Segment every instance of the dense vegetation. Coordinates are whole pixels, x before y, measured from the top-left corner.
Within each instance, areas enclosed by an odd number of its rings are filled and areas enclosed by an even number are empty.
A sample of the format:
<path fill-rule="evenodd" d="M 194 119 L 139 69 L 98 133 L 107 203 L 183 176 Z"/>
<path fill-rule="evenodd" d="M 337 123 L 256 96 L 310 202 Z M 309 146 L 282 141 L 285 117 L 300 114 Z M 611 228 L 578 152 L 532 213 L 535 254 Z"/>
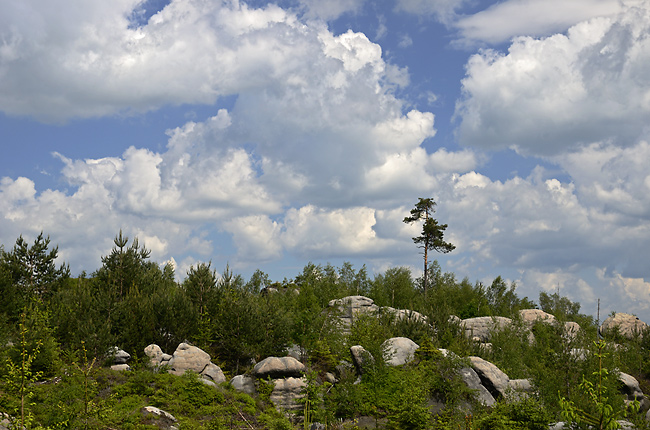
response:
<path fill-rule="evenodd" d="M 11 248 L 0 247 L 0 412 L 23 419 L 27 428 L 155 428 L 138 412 L 145 405 L 157 406 L 179 417 L 181 429 L 262 428 L 282 429 L 298 427 L 272 407 L 265 393 L 254 399 L 227 386 L 213 388 L 200 383 L 195 375 L 177 377 L 148 369 L 143 358 L 144 347 L 154 342 L 170 354 L 180 342 L 187 341 L 208 352 L 229 377 L 249 371 L 255 362 L 268 356 L 284 355 L 291 344 L 303 347 L 309 367 L 305 421 L 327 423 L 330 428 L 352 428 L 359 417 L 370 417 L 379 427 L 402 429 L 541 429 L 561 419 L 561 397 L 577 408 L 594 408 L 584 393 L 583 378 L 615 393 L 616 378 L 595 379 L 599 367 L 622 370 L 638 378 L 645 392 L 650 392 L 650 336 L 629 340 L 609 338 L 600 363 L 595 352 L 581 359 L 573 352 L 578 349 L 596 351 L 596 323 L 592 317 L 580 313 L 580 305 L 556 294 L 540 293 L 537 303 L 516 293 L 516 286 L 498 277 L 488 286 L 442 272 L 436 261 L 428 266 L 428 293 L 423 295 L 422 280 L 413 278 L 408 268 L 392 268 L 371 278 L 364 267 L 357 269 L 347 262 L 340 267 L 309 264 L 293 279 L 274 282 L 259 270 L 247 281 L 226 267 L 220 277 L 209 263 L 192 267 L 182 283 L 176 282 L 173 267 L 150 261 L 148 250 L 118 233 L 112 253 L 102 258 L 99 270 L 72 278 L 67 266 L 56 267 L 57 250 L 42 233 L 30 246 L 21 236 Z M 479 355 L 501 367 L 512 378 L 530 378 L 537 388 L 536 395 L 484 409 L 473 402 L 473 394 L 458 380 L 457 369 L 465 365 L 462 360 L 442 357 L 439 347 L 455 352 L 458 356 Z M 426 315 L 432 325 L 390 318 L 358 318 L 347 337 L 340 334 L 328 316 L 328 301 L 350 295 L 366 295 L 378 305 L 414 310 Z M 381 357 L 381 342 L 392 336 L 406 336 L 421 345 L 416 362 L 400 368 L 387 367 L 379 359 L 367 368 L 359 384 L 354 372 L 337 367 L 349 358 L 349 346 L 361 344 L 376 357 Z M 467 339 L 450 315 L 466 318 L 481 316 L 507 316 L 516 322 L 495 335 L 489 350 Z M 578 338 L 566 339 L 560 325 L 535 324 L 533 343 L 517 318 L 519 309 L 539 308 L 555 315 L 559 322 L 576 321 L 583 327 Z M 108 349 L 116 345 L 134 355 L 132 372 L 118 373 L 103 367 Z M 325 372 L 336 373 L 340 381 L 333 386 L 321 381 Z M 622 399 L 612 394 L 605 400 L 616 410 L 622 409 Z M 640 417 L 631 416 L 639 428 L 648 428 Z M 431 398 L 445 407 L 438 412 L 431 407 Z"/>

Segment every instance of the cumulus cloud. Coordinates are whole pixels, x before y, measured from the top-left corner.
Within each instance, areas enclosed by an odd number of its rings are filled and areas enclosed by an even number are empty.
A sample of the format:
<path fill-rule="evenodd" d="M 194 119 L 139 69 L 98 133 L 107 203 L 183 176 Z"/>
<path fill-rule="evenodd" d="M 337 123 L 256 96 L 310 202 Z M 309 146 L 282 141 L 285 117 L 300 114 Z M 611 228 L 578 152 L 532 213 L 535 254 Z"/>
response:
<path fill-rule="evenodd" d="M 516 38 L 506 55 L 493 50 L 486 50 L 471 57 L 467 65 L 467 75 L 462 82 L 463 98 L 457 103 L 456 116 L 460 122 L 458 136 L 461 144 L 494 149 L 511 147 L 524 154 L 547 156 L 564 153 L 593 142 L 611 140 L 620 145 L 627 145 L 643 131 L 650 118 L 650 60 L 650 45 L 647 40 L 650 29 L 650 7 L 647 3 L 626 7 L 620 14 L 609 18 L 597 18 L 572 26 L 566 35 L 559 34 L 543 39 L 524 37 Z"/>
<path fill-rule="evenodd" d="M 459 30 L 462 39 L 458 43 L 467 45 L 479 42 L 494 44 L 508 41 L 514 37 L 525 36 L 545 36 L 564 31 L 578 23 L 596 17 L 609 16 L 617 13 L 622 9 L 619 0 L 511 0 L 497 3 L 477 13 L 460 17 L 452 25 Z"/>

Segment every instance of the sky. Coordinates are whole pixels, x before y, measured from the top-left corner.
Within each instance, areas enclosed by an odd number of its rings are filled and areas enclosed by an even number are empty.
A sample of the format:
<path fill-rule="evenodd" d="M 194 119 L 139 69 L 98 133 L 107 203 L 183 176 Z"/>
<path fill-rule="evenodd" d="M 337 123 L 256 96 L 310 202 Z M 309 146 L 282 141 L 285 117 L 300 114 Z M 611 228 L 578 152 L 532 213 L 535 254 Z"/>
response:
<path fill-rule="evenodd" d="M 559 293 L 581 303 L 583 313 L 595 315 L 599 298 L 602 318 L 613 311 L 633 313 L 650 323 L 650 166 L 650 3 L 646 0 L 327 0 L 238 1 L 234 0 L 24 0 L 0 3 L 0 239 L 8 251 L 20 235 L 32 241 L 42 230 L 59 249 L 59 261 L 69 263 L 73 276 L 98 269 L 119 230 L 149 248 L 154 262 L 173 262 L 180 280 L 195 263 L 210 261 L 219 272 L 227 266 L 246 278 L 259 268 L 276 281 L 296 277 L 307 263 L 365 266 L 371 276 L 397 266 L 410 267 L 415 277 L 422 274 L 422 255 L 412 240 L 422 227 L 402 223 L 420 197 L 437 201 L 435 218 L 448 226 L 444 237 L 457 247 L 451 254 L 434 254 L 443 270 L 488 286 L 497 275 L 517 284 L 517 294 L 536 300 L 540 292 Z"/>

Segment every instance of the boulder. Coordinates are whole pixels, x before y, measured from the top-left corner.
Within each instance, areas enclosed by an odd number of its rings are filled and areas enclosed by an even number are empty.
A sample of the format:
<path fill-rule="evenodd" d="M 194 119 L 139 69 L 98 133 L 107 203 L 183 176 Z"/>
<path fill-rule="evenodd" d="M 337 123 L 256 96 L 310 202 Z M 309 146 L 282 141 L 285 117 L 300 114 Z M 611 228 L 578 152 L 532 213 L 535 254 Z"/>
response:
<path fill-rule="evenodd" d="M 526 309 L 519 311 L 519 315 L 522 321 L 528 328 L 532 328 L 533 324 L 538 321 L 553 324 L 556 320 L 555 316 L 538 309 Z"/>
<path fill-rule="evenodd" d="M 359 374 L 363 374 L 363 368 L 369 364 L 374 363 L 374 358 L 371 353 L 366 350 L 366 349 L 359 345 L 354 346 L 350 347 L 350 351 L 352 358 L 353 363 Z"/>
<path fill-rule="evenodd" d="M 220 367 L 213 363 L 209 363 L 203 370 L 200 374 L 206 379 L 216 384 L 218 384 L 227 381 L 224 374 Z"/>
<path fill-rule="evenodd" d="M 631 339 L 638 335 L 642 335 L 643 331 L 649 326 L 637 317 L 633 315 L 625 313 L 616 313 L 616 314 L 607 318 L 603 323 L 599 329 L 600 333 L 604 335 L 613 331 L 617 328 L 619 334 L 629 339 Z"/>
<path fill-rule="evenodd" d="M 495 365 L 479 357 L 474 356 L 470 356 L 469 359 L 472 367 L 478 375 L 482 383 L 493 396 L 496 399 L 506 397 L 509 387 L 509 377 Z"/>
<path fill-rule="evenodd" d="M 112 357 L 113 359 L 114 364 L 126 364 L 131 358 L 130 354 L 123 350 L 117 347 L 114 347 L 110 348 L 108 353 L 109 357 Z"/>
<path fill-rule="evenodd" d="M 268 377 L 274 378 L 287 377 L 300 377 L 306 370 L 304 364 L 292 357 L 268 357 L 255 365 L 252 371 L 253 376 L 264 379 Z"/>
<path fill-rule="evenodd" d="M 300 411 L 304 406 L 297 401 L 305 396 L 304 390 L 307 385 L 304 378 L 298 378 L 290 377 L 288 378 L 278 379 L 274 380 L 274 388 L 271 394 L 270 399 L 275 406 L 286 411 Z"/>
<path fill-rule="evenodd" d="M 405 337 L 394 337 L 396 338 L 391 338 L 382 343 L 382 350 L 384 355 L 384 359 L 387 365 L 392 366 L 399 366 L 411 362 L 415 356 L 415 352 L 420 346 L 410 339 Z"/>
<path fill-rule="evenodd" d="M 405 320 L 410 321 L 418 322 L 428 324 L 428 320 L 426 316 L 416 311 L 402 309 L 398 309 L 387 306 L 380 308 L 380 312 L 385 312 L 390 314 L 394 316 L 397 321 Z"/>
<path fill-rule="evenodd" d="M 117 364 L 110 366 L 111 370 L 118 371 L 130 371 L 131 369 L 129 365 L 124 363 L 125 364 Z"/>
<path fill-rule="evenodd" d="M 155 422 L 158 427 L 163 429 L 172 430 L 178 429 L 173 424 L 177 422 L 177 419 L 171 414 L 165 411 L 153 406 L 147 406 L 140 409 L 143 416 L 147 421 L 151 421 Z"/>
<path fill-rule="evenodd" d="M 182 342 L 177 348 L 168 364 L 170 368 L 168 372 L 177 375 L 183 375 L 187 370 L 200 374 L 205 369 L 207 365 L 211 363 L 211 359 L 209 355 L 199 348 Z"/>
<path fill-rule="evenodd" d="M 254 379 L 252 377 L 244 375 L 238 375 L 231 379 L 230 384 L 238 391 L 243 392 L 247 394 L 252 395 L 256 392 Z"/>
<path fill-rule="evenodd" d="M 332 300 L 328 303 L 328 307 L 333 309 L 337 314 L 343 334 L 349 334 L 352 322 L 361 315 L 374 315 L 378 312 L 379 308 L 372 299 L 364 296 L 348 296 L 343 298 Z"/>
<path fill-rule="evenodd" d="M 481 383 L 481 381 L 477 373 L 471 368 L 464 367 L 459 370 L 459 375 L 467 386 L 469 388 L 475 391 L 476 400 L 481 404 L 485 406 L 489 407 L 493 406 L 496 402 L 494 398 L 486 388 Z"/>
<path fill-rule="evenodd" d="M 639 412 L 644 413 L 650 409 L 650 402 L 641 390 L 638 380 L 631 375 L 619 371 L 618 379 L 621 384 L 621 392 L 625 397 L 625 404 L 630 406 L 636 399 L 640 404 Z"/>
<path fill-rule="evenodd" d="M 478 317 L 462 320 L 461 324 L 464 328 L 466 336 L 471 339 L 482 342 L 490 342 L 491 333 L 504 327 L 512 322 L 511 318 L 501 317 L 489 317 Z"/>
<path fill-rule="evenodd" d="M 149 363 L 151 367 L 155 368 L 161 365 L 163 359 L 163 355 L 165 355 L 160 347 L 156 344 L 151 344 L 144 348 L 144 353 L 149 359 Z"/>

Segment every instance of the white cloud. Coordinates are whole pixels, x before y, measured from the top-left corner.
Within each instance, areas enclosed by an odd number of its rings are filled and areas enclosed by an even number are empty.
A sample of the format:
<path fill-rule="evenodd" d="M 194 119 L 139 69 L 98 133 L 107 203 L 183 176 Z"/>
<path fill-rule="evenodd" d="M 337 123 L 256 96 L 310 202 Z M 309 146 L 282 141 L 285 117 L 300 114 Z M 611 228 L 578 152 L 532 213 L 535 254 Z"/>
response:
<path fill-rule="evenodd" d="M 306 10 L 305 17 L 312 18 L 318 18 L 327 21 L 336 19 L 346 13 L 358 13 L 365 2 L 365 0 L 330 0 L 326 1 L 316 0 L 299 0 L 299 2 Z"/>
<path fill-rule="evenodd" d="M 596 17 L 614 15 L 622 9 L 619 0 L 510 0 L 497 3 L 482 11 L 474 14 L 461 17 L 452 25 L 460 30 L 463 39 L 461 43 L 466 44 L 477 42 L 486 42 L 492 44 L 504 42 L 518 36 L 544 36 L 565 31 L 572 26 L 580 22 Z"/>
<path fill-rule="evenodd" d="M 456 11 L 466 4 L 471 2 L 468 0 L 397 0 L 395 9 L 397 10 L 419 15 L 433 15 L 441 22 L 447 24 L 451 23 L 456 17 Z"/>
<path fill-rule="evenodd" d="M 507 56 L 489 49 L 471 57 L 467 65 L 467 77 L 462 81 L 463 99 L 457 104 L 456 115 L 460 122 L 458 138 L 462 144 L 495 149 L 511 147 L 524 154 L 541 155 L 559 154 L 574 149 L 582 144 L 613 139 L 620 145 L 626 145 L 642 132 L 650 118 L 650 106 L 647 101 L 650 93 L 650 44 L 647 39 L 650 32 L 650 5 L 644 4 L 639 7 L 628 7 L 614 18 L 600 18 L 581 23 L 571 28 L 566 36 L 558 34 L 548 38 L 538 40 L 527 37 L 517 38 L 510 47 Z"/>

